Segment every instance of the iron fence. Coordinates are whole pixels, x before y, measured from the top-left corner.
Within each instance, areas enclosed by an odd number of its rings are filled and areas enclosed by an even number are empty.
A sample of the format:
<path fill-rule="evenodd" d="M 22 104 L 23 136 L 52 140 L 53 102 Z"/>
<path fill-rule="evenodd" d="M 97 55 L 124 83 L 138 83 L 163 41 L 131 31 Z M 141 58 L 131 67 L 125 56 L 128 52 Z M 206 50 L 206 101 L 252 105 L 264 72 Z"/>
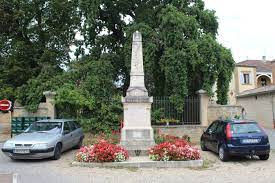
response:
<path fill-rule="evenodd" d="M 163 97 L 154 97 L 154 100 L 152 106 L 152 125 L 166 125 L 168 121 L 169 125 L 199 125 L 200 123 L 200 101 L 199 97 L 195 96 L 191 96 L 185 97 L 184 104 L 184 108 L 183 110 L 179 112 L 174 105 L 170 102 L 169 97 L 161 96 Z"/>

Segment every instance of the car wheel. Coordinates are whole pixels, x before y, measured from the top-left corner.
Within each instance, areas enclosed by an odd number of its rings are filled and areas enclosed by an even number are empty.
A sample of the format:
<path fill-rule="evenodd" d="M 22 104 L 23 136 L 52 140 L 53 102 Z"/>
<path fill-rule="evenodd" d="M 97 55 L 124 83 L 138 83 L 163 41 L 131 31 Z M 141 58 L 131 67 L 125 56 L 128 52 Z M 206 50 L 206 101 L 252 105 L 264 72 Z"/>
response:
<path fill-rule="evenodd" d="M 80 149 L 82 147 L 83 139 L 84 138 L 80 138 L 79 142 L 78 143 L 75 147 L 75 149 Z"/>
<path fill-rule="evenodd" d="M 61 153 L 62 147 L 60 143 L 58 143 L 55 148 L 54 152 L 54 156 L 52 158 L 53 160 L 57 160 L 60 159 L 61 155 Z"/>
<path fill-rule="evenodd" d="M 225 162 L 228 161 L 229 157 L 228 153 L 225 151 L 223 146 L 221 145 L 219 148 L 219 152 L 218 152 L 220 160 Z"/>
<path fill-rule="evenodd" d="M 207 151 L 208 150 L 205 145 L 205 143 L 202 139 L 200 144 L 201 146 L 201 150 L 203 151 Z"/>
<path fill-rule="evenodd" d="M 260 160 L 268 160 L 269 158 L 269 154 L 264 154 L 266 155 L 259 155 Z"/>

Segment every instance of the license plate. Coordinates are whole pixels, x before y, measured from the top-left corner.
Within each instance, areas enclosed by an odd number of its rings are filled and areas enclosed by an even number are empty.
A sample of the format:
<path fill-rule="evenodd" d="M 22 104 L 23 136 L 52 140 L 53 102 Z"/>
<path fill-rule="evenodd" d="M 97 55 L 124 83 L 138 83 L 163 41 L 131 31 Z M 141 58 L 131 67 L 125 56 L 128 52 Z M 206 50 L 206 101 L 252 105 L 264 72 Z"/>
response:
<path fill-rule="evenodd" d="M 243 143 L 249 144 L 254 143 L 259 143 L 260 139 L 243 139 L 242 142 Z"/>
<path fill-rule="evenodd" d="M 14 148 L 13 153 L 22 154 L 26 154 L 30 153 L 29 149 L 15 149 Z"/>

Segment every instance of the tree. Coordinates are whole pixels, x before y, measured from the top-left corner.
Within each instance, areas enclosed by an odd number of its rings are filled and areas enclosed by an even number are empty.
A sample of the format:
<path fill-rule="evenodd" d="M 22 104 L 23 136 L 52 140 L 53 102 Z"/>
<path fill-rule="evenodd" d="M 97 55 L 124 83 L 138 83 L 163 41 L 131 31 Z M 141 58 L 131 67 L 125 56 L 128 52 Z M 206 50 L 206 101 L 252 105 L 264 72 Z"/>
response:
<path fill-rule="evenodd" d="M 209 95 L 213 95 L 212 87 L 216 81 L 219 82 L 225 78 L 227 84 L 230 80 L 234 66 L 234 61 L 230 52 L 217 42 L 216 37 L 218 26 L 217 18 L 214 11 L 205 10 L 203 0 L 167 0 L 163 1 L 151 0 L 145 2 L 137 0 L 128 1 L 124 0 L 112 1 L 106 0 L 90 2 L 86 1 L 82 4 L 81 9 L 86 16 L 84 26 L 83 33 L 86 37 L 85 42 L 90 48 L 90 53 L 95 57 L 100 58 L 102 53 L 106 53 L 115 69 L 114 80 L 119 80 L 123 83 L 122 89 L 125 93 L 129 85 L 130 57 L 131 51 L 131 41 L 132 33 L 137 30 L 141 31 L 143 35 L 144 58 L 145 74 L 146 84 L 150 94 L 154 96 L 170 96 L 171 101 L 177 105 L 178 109 L 182 109 L 185 95 L 194 95 L 197 90 L 201 89 L 205 89 Z M 218 85 L 218 103 L 226 104 L 228 87 Z"/>
<path fill-rule="evenodd" d="M 130 80 L 130 69 L 132 34 L 135 30 L 139 30 L 143 36 L 144 65 L 145 69 L 145 83 L 150 95 L 155 96 L 169 96 L 171 101 L 175 104 L 178 110 L 182 110 L 185 96 L 194 95 L 197 90 L 202 89 L 206 90 L 209 95 L 213 94 L 212 87 L 217 81 L 217 89 L 218 103 L 227 104 L 227 93 L 234 65 L 234 61 L 230 51 L 217 42 L 216 38 L 218 26 L 217 18 L 214 11 L 205 9 L 203 0 L 149 0 L 145 1 L 137 0 L 22 0 L 0 0 L 0 67 L 1 71 L 0 76 L 0 97 L 16 98 L 20 103 L 27 106 L 28 110 L 35 111 L 39 102 L 43 99 L 42 92 L 46 90 L 57 90 L 56 102 L 63 116 L 69 114 L 73 117 L 81 118 L 84 124 L 99 130 L 105 123 L 109 127 L 118 122 L 119 115 L 121 114 L 119 96 L 126 93 Z M 70 48 L 73 44 L 77 47 L 75 61 L 69 58 Z M 85 39 L 81 41 L 76 39 L 76 34 L 82 35 Z M 84 51 L 84 47 L 90 52 Z"/>
<path fill-rule="evenodd" d="M 77 11 L 78 1 L 76 0 L 31 0 L 0 0 L 0 56 L 0 70 L 4 72 L 0 72 L 0 85 L 6 88 L 0 90 L 0 98 L 7 97 L 14 99 L 15 97 L 15 90 L 19 87 L 27 83 L 31 79 L 38 77 L 43 71 L 45 67 L 51 67 L 57 72 L 62 72 L 61 65 L 69 62 L 69 57 L 70 47 L 75 41 L 75 34 L 80 25 L 80 20 L 79 11 Z"/>

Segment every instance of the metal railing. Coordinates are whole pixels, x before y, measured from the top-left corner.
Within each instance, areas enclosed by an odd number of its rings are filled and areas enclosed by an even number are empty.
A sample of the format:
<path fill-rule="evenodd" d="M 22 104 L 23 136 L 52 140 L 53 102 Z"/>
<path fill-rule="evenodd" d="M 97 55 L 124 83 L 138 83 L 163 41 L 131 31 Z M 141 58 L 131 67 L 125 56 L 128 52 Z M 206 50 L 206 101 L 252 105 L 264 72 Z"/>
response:
<path fill-rule="evenodd" d="M 162 97 L 157 96 L 159 97 L 154 97 L 154 100 L 152 106 L 152 125 L 166 125 L 167 122 L 169 122 L 169 125 L 199 125 L 200 123 L 200 101 L 199 97 L 195 96 L 195 97 L 191 96 L 185 97 L 184 103 L 184 107 L 183 111 L 180 112 L 176 110 L 175 106 L 170 102 L 169 97 L 161 96 Z"/>

